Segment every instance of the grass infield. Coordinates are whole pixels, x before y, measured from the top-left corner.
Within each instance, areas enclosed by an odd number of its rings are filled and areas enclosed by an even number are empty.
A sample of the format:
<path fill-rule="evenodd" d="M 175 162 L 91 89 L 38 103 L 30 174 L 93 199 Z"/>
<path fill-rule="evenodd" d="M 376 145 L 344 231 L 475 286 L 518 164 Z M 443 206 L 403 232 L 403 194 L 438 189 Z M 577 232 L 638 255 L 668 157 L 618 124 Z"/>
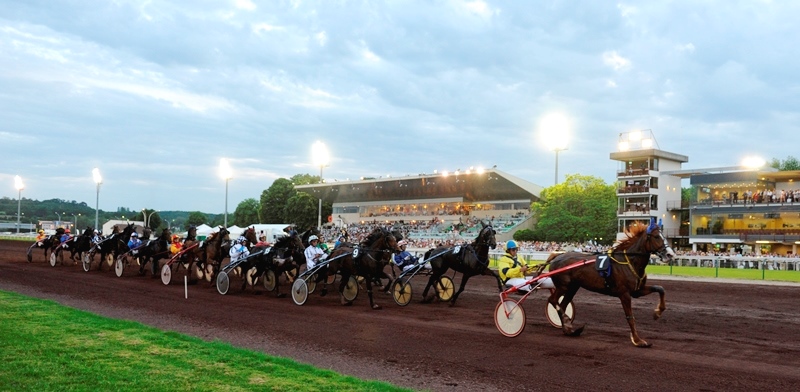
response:
<path fill-rule="evenodd" d="M 407 391 L 382 382 L 366 381 L 301 364 L 289 359 L 269 356 L 262 353 L 240 349 L 219 341 L 210 342 L 173 332 L 166 332 L 134 322 L 106 318 L 86 312 L 62 306 L 52 301 L 36 299 L 0 290 L 0 355 L 3 365 L 0 369 L 0 391 L 96 391 L 100 390 L 133 391 Z"/>

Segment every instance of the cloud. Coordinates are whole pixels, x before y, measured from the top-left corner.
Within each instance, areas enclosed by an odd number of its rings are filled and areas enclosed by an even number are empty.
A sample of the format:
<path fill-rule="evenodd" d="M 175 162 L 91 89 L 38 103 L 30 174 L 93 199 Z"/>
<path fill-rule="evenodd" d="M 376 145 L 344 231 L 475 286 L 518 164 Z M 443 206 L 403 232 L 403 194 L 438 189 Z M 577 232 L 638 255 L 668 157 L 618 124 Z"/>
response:
<path fill-rule="evenodd" d="M 631 61 L 621 56 L 615 51 L 608 51 L 604 52 L 602 56 L 604 64 L 611 67 L 617 71 L 630 69 L 631 65 Z"/>
<path fill-rule="evenodd" d="M 238 9 L 249 11 L 255 11 L 257 7 L 251 0 L 233 0 L 234 6 Z"/>

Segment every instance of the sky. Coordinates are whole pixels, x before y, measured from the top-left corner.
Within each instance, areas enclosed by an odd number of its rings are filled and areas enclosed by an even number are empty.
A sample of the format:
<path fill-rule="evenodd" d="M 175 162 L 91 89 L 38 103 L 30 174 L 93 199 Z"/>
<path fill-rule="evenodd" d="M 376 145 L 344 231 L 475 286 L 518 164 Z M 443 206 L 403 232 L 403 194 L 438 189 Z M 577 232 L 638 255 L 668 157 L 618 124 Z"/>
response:
<path fill-rule="evenodd" d="M 620 134 L 635 130 L 651 130 L 658 149 L 688 156 L 685 169 L 734 166 L 753 154 L 767 160 L 798 156 L 800 115 L 799 2 L 707 1 L 632 2 L 578 1 L 259 1 L 251 0 L 131 1 L 3 0 L 0 10 L 0 185 L 0 197 L 18 198 L 13 176 L 23 178 L 22 198 L 76 200 L 94 207 L 97 189 L 91 174 L 96 166 L 102 174 L 98 207 L 113 212 L 116 208 L 224 212 L 227 182 L 218 175 L 221 158 L 228 159 L 234 176 L 227 183 L 229 213 L 245 198 L 258 198 L 276 179 L 301 173 L 320 174 L 310 146 L 320 140 L 331 156 L 322 173 L 326 181 L 439 172 L 493 167 L 544 187 L 554 185 L 556 155 L 546 141 L 555 136 L 565 139 L 567 149 L 558 153 L 558 175 L 592 175 L 612 183 L 618 166 L 608 155 L 616 150 Z"/>

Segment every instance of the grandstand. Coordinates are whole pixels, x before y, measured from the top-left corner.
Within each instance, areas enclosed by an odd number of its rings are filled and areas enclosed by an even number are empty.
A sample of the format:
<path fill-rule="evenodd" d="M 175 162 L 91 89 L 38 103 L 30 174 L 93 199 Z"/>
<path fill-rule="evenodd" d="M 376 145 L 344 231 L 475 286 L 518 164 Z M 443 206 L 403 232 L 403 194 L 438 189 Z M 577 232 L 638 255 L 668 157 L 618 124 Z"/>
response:
<path fill-rule="evenodd" d="M 329 227 L 346 227 L 355 224 L 398 224 L 407 229 L 409 238 L 426 238 L 455 241 L 474 238 L 481 221 L 490 221 L 497 230 L 499 242 L 511 238 L 516 230 L 532 227 L 533 223 L 530 216 L 530 203 L 539 200 L 542 187 L 499 170 L 490 169 L 451 173 L 418 174 L 414 176 L 367 178 L 355 181 L 336 181 L 319 184 L 301 185 L 294 187 L 299 191 L 303 191 L 332 205 L 333 213 L 327 219 Z"/>

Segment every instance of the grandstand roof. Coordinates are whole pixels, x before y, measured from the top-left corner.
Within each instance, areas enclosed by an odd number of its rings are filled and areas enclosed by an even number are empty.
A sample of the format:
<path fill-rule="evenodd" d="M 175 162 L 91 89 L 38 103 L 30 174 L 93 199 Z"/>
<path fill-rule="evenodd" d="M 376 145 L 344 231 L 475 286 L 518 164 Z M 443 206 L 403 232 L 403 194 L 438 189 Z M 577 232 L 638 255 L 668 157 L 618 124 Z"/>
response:
<path fill-rule="evenodd" d="M 465 202 L 491 202 L 521 200 L 539 201 L 542 187 L 499 170 L 489 169 L 479 173 L 477 172 L 444 175 L 440 174 L 420 174 L 415 176 L 368 178 L 356 181 L 335 181 L 322 184 L 300 185 L 294 187 L 299 191 L 303 191 L 332 204 L 337 203 L 350 203 L 404 200 L 425 200 L 449 198 L 461 198 Z"/>

